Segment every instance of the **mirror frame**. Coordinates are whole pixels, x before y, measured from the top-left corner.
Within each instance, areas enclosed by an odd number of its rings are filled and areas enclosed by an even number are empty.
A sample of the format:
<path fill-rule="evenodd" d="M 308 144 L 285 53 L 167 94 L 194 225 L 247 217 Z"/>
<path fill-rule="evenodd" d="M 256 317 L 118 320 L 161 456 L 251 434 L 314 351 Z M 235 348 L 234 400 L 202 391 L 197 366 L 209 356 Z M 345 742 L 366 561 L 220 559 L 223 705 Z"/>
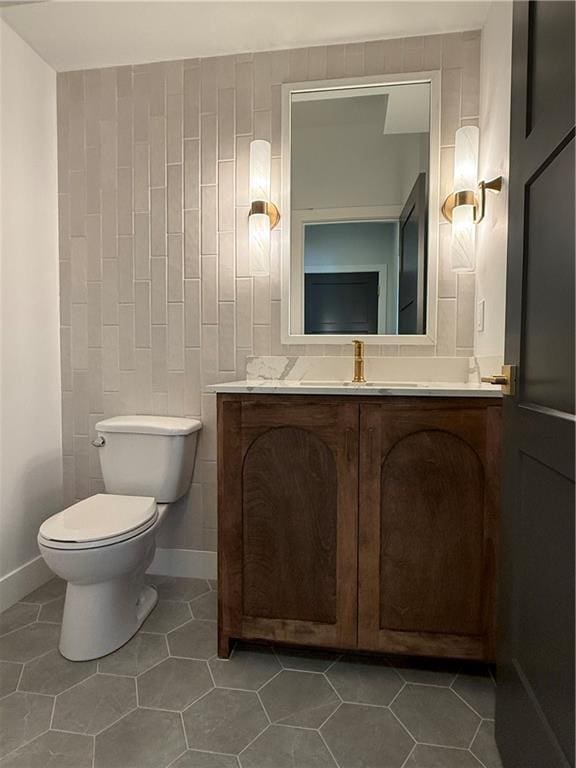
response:
<path fill-rule="evenodd" d="M 282 85 L 282 157 L 281 232 L 281 340 L 283 344 L 348 344 L 354 337 L 371 344 L 435 345 L 437 332 L 439 221 L 440 149 L 440 71 L 426 71 L 420 72 L 288 83 Z M 292 308 L 291 286 L 292 280 L 291 256 L 292 246 L 291 181 L 291 100 L 294 93 L 343 89 L 379 85 L 396 85 L 426 82 L 430 84 L 430 148 L 428 214 L 428 245 L 426 334 L 386 334 L 350 335 L 292 333 L 290 323 Z M 302 281 L 298 289 L 302 289 Z"/>

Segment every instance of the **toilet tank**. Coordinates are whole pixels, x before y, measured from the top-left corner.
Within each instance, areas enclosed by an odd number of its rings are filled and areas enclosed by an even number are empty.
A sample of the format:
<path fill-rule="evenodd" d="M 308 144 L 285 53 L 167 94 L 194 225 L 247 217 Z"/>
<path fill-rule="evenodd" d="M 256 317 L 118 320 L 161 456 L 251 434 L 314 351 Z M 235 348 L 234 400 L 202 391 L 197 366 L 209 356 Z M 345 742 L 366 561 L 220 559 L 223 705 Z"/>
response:
<path fill-rule="evenodd" d="M 159 503 L 169 503 L 175 501 L 187 492 L 191 484 L 196 452 L 198 433 L 202 426 L 201 421 L 186 418 L 130 415 L 114 417 L 100 421 L 95 426 L 98 437 L 93 444 L 97 446 L 106 492 L 123 495 L 153 496 Z"/>

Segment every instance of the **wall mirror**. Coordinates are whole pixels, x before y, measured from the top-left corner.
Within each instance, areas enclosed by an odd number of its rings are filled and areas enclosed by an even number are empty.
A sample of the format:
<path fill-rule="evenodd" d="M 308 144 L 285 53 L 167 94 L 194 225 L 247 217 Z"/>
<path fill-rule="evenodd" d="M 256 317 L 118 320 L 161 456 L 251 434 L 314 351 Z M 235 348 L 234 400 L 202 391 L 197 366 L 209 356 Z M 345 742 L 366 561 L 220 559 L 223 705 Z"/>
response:
<path fill-rule="evenodd" d="M 282 331 L 283 343 L 345 343 L 354 337 L 377 343 L 430 344 L 435 342 L 437 289 L 439 106 L 437 73 L 415 73 L 408 75 L 283 85 Z"/>

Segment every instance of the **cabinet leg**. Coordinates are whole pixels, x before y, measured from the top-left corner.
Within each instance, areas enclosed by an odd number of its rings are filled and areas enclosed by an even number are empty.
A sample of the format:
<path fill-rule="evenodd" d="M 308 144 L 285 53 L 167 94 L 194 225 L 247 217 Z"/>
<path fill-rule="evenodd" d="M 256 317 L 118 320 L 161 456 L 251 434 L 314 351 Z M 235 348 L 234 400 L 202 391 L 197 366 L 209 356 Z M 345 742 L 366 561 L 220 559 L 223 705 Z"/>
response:
<path fill-rule="evenodd" d="M 219 631 L 218 634 L 218 657 L 222 659 L 228 659 L 230 656 L 232 648 L 232 639 L 227 635 Z"/>

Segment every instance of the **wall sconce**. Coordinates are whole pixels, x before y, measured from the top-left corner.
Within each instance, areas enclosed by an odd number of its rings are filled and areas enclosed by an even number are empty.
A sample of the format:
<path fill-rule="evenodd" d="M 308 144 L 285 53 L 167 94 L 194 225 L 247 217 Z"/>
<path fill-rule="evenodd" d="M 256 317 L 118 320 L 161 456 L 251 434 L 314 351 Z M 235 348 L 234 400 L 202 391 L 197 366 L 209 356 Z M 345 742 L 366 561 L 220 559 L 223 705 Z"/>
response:
<path fill-rule="evenodd" d="M 502 188 L 502 176 L 497 177 L 489 181 L 477 182 L 478 162 L 479 130 L 474 126 L 466 126 L 456 130 L 454 165 L 454 192 L 446 198 L 442 207 L 442 214 L 452 225 L 451 257 L 452 269 L 456 272 L 472 272 L 475 268 L 475 226 L 484 218 L 486 189 L 498 193 Z"/>
<path fill-rule="evenodd" d="M 270 275 L 270 232 L 278 224 L 280 217 L 278 209 L 270 200 L 271 174 L 271 146 L 269 142 L 262 140 L 253 140 L 250 145 L 250 196 L 251 206 L 249 216 L 249 245 L 250 267 L 252 276 Z"/>

